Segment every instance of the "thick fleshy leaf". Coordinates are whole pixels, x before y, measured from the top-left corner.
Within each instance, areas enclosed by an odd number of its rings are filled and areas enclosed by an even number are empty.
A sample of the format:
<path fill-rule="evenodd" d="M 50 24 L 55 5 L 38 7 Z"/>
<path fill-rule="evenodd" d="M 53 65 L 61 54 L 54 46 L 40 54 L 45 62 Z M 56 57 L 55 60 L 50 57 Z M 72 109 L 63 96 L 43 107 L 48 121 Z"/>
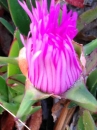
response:
<path fill-rule="evenodd" d="M 14 34 L 14 29 L 10 23 L 7 22 L 9 21 L 4 20 L 6 19 L 0 18 L 0 22 L 5 26 L 12 35 Z"/>
<path fill-rule="evenodd" d="M 86 84 L 91 93 L 96 97 L 97 93 L 97 69 L 95 70 L 88 76 L 87 83 Z"/>
<path fill-rule="evenodd" d="M 19 45 L 17 40 L 14 40 L 11 46 L 11 48 L 9 54 L 9 58 L 12 57 L 17 57 L 19 53 Z M 11 64 L 8 64 L 8 72 L 7 70 L 8 74 L 7 72 L 8 76 L 9 77 L 16 74 L 20 74 L 21 73 L 19 67 L 15 65 Z"/>
<path fill-rule="evenodd" d="M 14 36 L 17 40 L 19 45 L 20 50 L 23 46 L 22 42 L 20 38 L 20 31 L 18 30 L 16 30 L 14 34 Z"/>
<path fill-rule="evenodd" d="M 7 71 L 7 65 L 5 64 L 1 65 L 0 66 L 0 75 L 2 75 L 6 73 Z"/>
<path fill-rule="evenodd" d="M 10 102 L 10 103 L 3 101 L 5 100 L 0 99 L 0 106 L 3 108 L 5 108 L 5 111 L 7 108 L 9 112 L 11 112 L 16 115 L 17 112 L 19 107 L 19 104 L 17 103 Z M 2 107 L 3 105 L 4 107 Z"/>
<path fill-rule="evenodd" d="M 96 126 L 92 117 L 89 111 L 85 110 L 83 113 L 83 115 L 79 118 L 77 126 L 77 130 L 97 130 Z"/>
<path fill-rule="evenodd" d="M 14 23 L 18 28 L 22 34 L 27 35 L 28 34 L 30 21 L 27 15 L 20 5 L 19 6 L 18 0 L 8 0 L 8 4 L 11 16 Z"/>
<path fill-rule="evenodd" d="M 10 87 L 8 87 L 9 97 L 9 102 L 13 102 L 13 97 L 14 99 L 17 95 L 16 91 L 14 90 Z"/>
<path fill-rule="evenodd" d="M 77 130 L 85 130 L 83 122 L 83 117 L 81 116 L 78 121 L 77 128 Z"/>
<path fill-rule="evenodd" d="M 97 39 L 93 40 L 93 41 L 89 43 L 84 46 L 84 53 L 85 55 L 89 55 L 91 52 L 97 48 Z"/>
<path fill-rule="evenodd" d="M 8 89 L 5 81 L 0 75 L 0 96 L 3 96 L 5 100 L 8 100 Z"/>
<path fill-rule="evenodd" d="M 7 0 L 0 0 L 0 4 L 8 11 L 8 7 Z"/>
<path fill-rule="evenodd" d="M 24 96 L 24 94 L 20 94 L 22 95 L 18 95 L 13 98 L 13 101 L 17 103 L 21 103 Z"/>
<path fill-rule="evenodd" d="M 63 97 L 62 95 L 63 98 L 69 99 L 73 101 L 78 105 L 93 112 L 97 112 L 97 102 L 93 95 L 88 91 L 84 83 L 82 82 L 84 81 L 80 81 L 76 82 L 74 86 L 65 93 Z"/>
<path fill-rule="evenodd" d="M 25 79 L 26 79 L 24 75 L 20 74 L 15 74 L 17 75 L 14 75 L 10 77 L 7 78 L 7 85 L 11 87 L 17 94 L 23 94 L 24 93 L 25 85 Z"/>
<path fill-rule="evenodd" d="M 90 74 L 89 73 L 93 71 L 95 68 L 96 70 L 97 62 L 97 47 L 90 55 L 86 56 L 86 76 Z"/>
<path fill-rule="evenodd" d="M 96 7 L 85 12 L 79 16 L 77 23 L 78 30 L 80 31 L 88 24 L 97 18 L 97 5 Z"/>
<path fill-rule="evenodd" d="M 90 91 L 91 89 L 97 82 L 97 69 L 93 71 L 88 77 L 87 81 L 87 85 Z"/>
<path fill-rule="evenodd" d="M 83 114 L 83 122 L 85 129 L 86 130 L 97 130 L 97 129 L 94 122 L 92 117 L 90 113 L 88 112 L 90 111 L 84 111 Z"/>

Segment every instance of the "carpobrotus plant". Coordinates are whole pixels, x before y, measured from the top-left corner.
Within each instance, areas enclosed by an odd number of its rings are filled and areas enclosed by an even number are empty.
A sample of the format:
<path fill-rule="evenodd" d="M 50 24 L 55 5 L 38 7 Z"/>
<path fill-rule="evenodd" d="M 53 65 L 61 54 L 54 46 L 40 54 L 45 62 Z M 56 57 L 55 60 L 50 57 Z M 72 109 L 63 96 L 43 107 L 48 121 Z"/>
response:
<path fill-rule="evenodd" d="M 78 105 L 93 112 L 97 112 L 97 102 L 93 95 L 88 91 L 85 85 L 85 63 L 86 63 L 83 50 L 83 46 L 78 44 L 73 41 L 78 31 L 77 26 L 77 12 L 70 11 L 68 12 L 66 4 L 60 5 L 60 3 L 55 3 L 55 0 L 51 0 L 50 8 L 47 4 L 47 0 L 36 1 L 36 6 L 33 6 L 31 0 L 8 0 L 8 4 L 9 8 L 13 21 L 16 26 L 15 34 L 10 28 L 10 32 L 15 35 L 14 36 L 13 44 L 12 44 L 9 55 L 8 57 L 0 57 L 0 62 L 8 63 L 8 67 L 3 66 L 0 68 L 0 72 L 6 69 L 7 73 L 6 80 L 0 77 L 0 81 L 6 88 L 0 89 L 0 93 L 3 95 L 3 98 L 0 97 L 1 107 L 10 112 L 16 119 L 27 120 L 28 116 L 40 109 L 40 106 L 33 107 L 34 104 L 40 100 L 47 98 L 50 96 L 60 98 L 64 98 L 73 101 Z M 91 46 L 91 42 L 89 46 L 84 47 L 84 50 L 89 50 L 89 55 L 95 48 L 94 43 L 92 48 Z M 92 70 L 91 65 L 89 70 Z M 6 98 L 4 96 L 7 95 Z"/>

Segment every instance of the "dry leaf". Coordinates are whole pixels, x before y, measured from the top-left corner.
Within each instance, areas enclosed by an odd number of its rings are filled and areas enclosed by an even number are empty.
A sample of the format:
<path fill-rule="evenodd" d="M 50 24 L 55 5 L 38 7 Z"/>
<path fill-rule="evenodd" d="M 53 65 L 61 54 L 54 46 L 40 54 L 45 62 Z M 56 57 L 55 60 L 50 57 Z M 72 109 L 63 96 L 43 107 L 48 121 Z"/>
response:
<path fill-rule="evenodd" d="M 72 5 L 77 7 L 82 8 L 84 7 L 84 0 L 67 0 L 65 1 Z"/>
<path fill-rule="evenodd" d="M 63 109 L 62 109 L 59 117 L 55 125 L 54 130 L 64 130 L 64 129 L 69 123 L 72 117 L 72 115 L 73 115 L 76 108 L 73 108 L 69 109 L 68 106 L 70 103 L 71 102 L 67 100 L 64 105 Z"/>
<path fill-rule="evenodd" d="M 0 130 L 13 130 L 15 123 L 14 121 L 14 117 L 9 114 L 10 113 L 4 112 L 1 117 L 0 122 Z"/>
<path fill-rule="evenodd" d="M 39 110 L 33 114 L 31 116 L 30 120 L 28 121 L 28 125 L 31 130 L 39 130 L 42 122 L 42 109 Z M 40 106 L 41 105 L 39 101 L 35 106 Z"/>
<path fill-rule="evenodd" d="M 57 103 L 56 102 L 52 108 L 52 114 L 54 122 L 56 121 L 59 116 L 62 109 L 66 101 L 65 99 L 63 99 L 59 100 Z"/>

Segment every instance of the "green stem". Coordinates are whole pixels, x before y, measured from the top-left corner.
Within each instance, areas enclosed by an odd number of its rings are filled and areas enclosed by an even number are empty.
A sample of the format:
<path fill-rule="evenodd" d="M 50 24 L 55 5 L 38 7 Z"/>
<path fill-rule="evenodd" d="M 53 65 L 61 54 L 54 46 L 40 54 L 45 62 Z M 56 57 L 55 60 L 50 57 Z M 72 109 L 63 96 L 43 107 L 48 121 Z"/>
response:
<path fill-rule="evenodd" d="M 18 65 L 18 61 L 16 57 L 0 57 L 0 63 L 8 63 L 16 65 Z"/>

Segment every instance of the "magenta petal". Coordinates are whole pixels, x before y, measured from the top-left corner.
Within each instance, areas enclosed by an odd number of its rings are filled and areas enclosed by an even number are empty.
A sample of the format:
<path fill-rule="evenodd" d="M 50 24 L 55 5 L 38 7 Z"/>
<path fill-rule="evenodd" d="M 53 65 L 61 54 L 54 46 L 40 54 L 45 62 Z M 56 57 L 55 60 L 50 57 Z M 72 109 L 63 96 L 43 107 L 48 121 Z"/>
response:
<path fill-rule="evenodd" d="M 21 35 L 21 39 L 26 49 L 26 56 L 28 64 L 28 77 L 33 85 L 38 89 L 44 92 L 48 93 L 61 94 L 65 92 L 72 87 L 77 80 L 78 80 L 82 73 L 82 69 L 78 60 L 77 57 L 74 47 L 72 43 L 72 39 L 74 38 L 77 33 L 76 22 L 77 24 L 77 13 L 72 11 L 68 12 L 67 13 L 67 9 L 66 5 L 63 5 L 63 8 L 61 8 L 59 3 L 55 5 L 55 0 L 51 0 L 51 4 L 48 12 L 47 4 L 47 0 L 42 0 L 42 6 L 37 0 L 36 4 L 36 8 L 35 8 L 31 5 L 32 6 L 31 11 L 29 9 L 26 4 L 23 0 L 23 3 L 18 0 L 20 2 L 19 3 L 31 19 L 30 28 L 27 39 L 26 41 Z M 61 10 L 62 12 L 62 17 L 59 24 L 59 16 Z"/>

